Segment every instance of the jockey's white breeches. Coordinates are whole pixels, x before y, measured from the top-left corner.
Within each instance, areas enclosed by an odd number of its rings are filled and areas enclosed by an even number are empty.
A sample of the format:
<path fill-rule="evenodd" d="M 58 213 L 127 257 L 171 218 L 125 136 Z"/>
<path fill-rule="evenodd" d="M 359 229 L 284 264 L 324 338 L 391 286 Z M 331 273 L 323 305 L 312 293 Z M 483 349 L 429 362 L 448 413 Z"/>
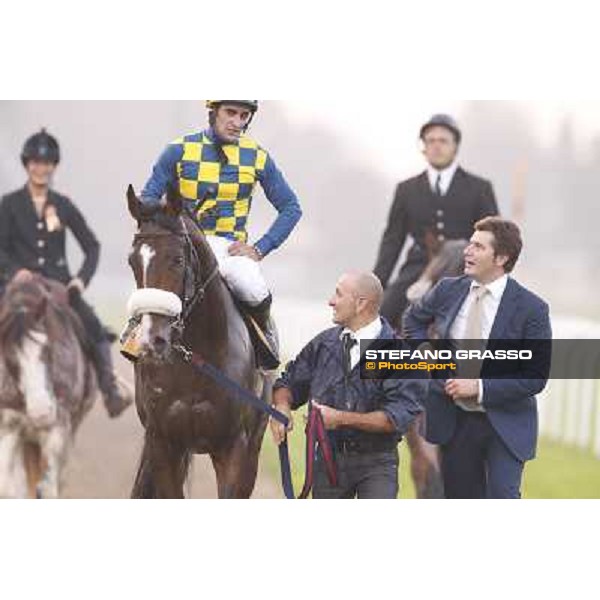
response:
<path fill-rule="evenodd" d="M 236 298 L 253 306 L 257 306 L 269 297 L 270 291 L 258 262 L 246 257 L 230 256 L 228 252 L 230 247 L 234 242 L 218 236 L 207 236 L 207 240 L 218 262 L 220 271 L 228 286 Z"/>

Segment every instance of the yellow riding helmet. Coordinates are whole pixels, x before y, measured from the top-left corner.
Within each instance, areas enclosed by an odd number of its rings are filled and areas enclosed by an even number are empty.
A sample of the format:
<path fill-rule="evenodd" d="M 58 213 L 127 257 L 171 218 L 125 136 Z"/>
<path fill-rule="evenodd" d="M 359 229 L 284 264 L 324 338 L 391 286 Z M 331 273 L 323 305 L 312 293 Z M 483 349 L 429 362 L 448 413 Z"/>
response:
<path fill-rule="evenodd" d="M 222 104 L 229 103 L 233 104 L 240 105 L 247 107 L 254 113 L 258 111 L 258 100 L 206 100 L 206 106 L 209 110 L 213 110 L 217 108 Z"/>

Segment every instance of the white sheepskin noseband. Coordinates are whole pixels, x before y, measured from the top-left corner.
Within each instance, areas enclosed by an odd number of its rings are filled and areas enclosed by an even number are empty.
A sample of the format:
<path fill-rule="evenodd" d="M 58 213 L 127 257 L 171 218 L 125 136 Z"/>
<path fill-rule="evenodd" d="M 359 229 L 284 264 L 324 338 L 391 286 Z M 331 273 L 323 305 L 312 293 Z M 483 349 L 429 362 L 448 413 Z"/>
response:
<path fill-rule="evenodd" d="M 175 318 L 179 316 L 182 312 L 182 304 L 181 300 L 176 294 L 160 289 L 155 289 L 147 288 L 135 291 L 129 299 L 127 308 L 129 317 L 136 317 L 149 314 L 160 315 Z"/>

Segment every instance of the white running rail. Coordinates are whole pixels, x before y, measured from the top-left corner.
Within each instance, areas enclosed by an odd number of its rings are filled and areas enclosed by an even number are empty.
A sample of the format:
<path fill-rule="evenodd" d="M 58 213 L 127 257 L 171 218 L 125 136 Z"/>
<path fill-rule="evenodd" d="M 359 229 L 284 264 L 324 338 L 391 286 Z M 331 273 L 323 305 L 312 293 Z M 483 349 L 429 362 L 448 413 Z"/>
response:
<path fill-rule="evenodd" d="M 539 397 L 540 431 L 542 435 L 554 441 L 593 452 L 596 457 L 600 459 L 600 380 L 553 380 Z M 600 339 L 600 323 L 573 317 L 555 315 L 552 319 L 554 337 L 558 339 Z"/>
<path fill-rule="evenodd" d="M 559 443 L 577 447 L 594 453 L 600 459 L 600 380 L 554 380 L 549 383 L 547 388 L 539 397 L 540 431 L 543 436 Z M 274 305 L 274 312 L 280 331 L 282 343 L 282 354 L 285 360 L 293 357 L 318 333 L 331 325 L 331 311 L 324 300 L 322 304 L 290 298 L 279 298 Z M 552 319 L 554 337 L 561 339 L 600 339 L 600 323 L 566 316 L 555 315 Z"/>

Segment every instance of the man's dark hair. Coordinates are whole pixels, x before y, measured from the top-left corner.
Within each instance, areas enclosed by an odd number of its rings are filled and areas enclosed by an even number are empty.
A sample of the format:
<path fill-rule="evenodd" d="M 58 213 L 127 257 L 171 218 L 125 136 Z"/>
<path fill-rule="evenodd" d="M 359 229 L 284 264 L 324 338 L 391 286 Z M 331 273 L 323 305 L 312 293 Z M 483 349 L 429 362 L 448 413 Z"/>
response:
<path fill-rule="evenodd" d="M 513 271 L 523 249 L 523 243 L 520 229 L 514 222 L 503 219 L 499 217 L 488 217 L 475 224 L 475 231 L 491 232 L 494 237 L 493 245 L 496 256 L 507 256 L 508 260 L 504 267 L 505 272 L 509 273 Z"/>

